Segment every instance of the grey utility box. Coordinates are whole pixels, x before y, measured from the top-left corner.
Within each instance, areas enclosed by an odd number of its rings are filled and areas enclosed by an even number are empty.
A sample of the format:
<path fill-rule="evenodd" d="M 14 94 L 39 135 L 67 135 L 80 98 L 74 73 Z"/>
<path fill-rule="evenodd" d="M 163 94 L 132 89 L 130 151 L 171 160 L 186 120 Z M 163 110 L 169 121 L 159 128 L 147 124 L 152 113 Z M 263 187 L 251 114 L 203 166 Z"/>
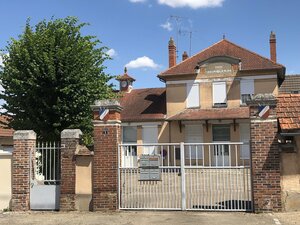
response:
<path fill-rule="evenodd" d="M 160 156 L 158 155 L 141 155 L 140 162 L 140 181 L 156 181 L 161 180 L 161 174 L 159 166 L 160 158 Z"/>

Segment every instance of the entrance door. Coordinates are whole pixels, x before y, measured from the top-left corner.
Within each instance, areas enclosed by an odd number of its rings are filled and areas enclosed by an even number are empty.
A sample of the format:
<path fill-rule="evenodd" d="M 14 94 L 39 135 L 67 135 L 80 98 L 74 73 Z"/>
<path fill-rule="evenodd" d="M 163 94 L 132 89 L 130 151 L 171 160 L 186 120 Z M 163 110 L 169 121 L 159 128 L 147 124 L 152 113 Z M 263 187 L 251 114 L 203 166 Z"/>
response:
<path fill-rule="evenodd" d="M 156 126 L 143 126 L 143 144 L 154 144 L 158 142 L 158 127 Z M 145 154 L 152 155 L 158 153 L 155 151 L 156 147 L 157 146 L 144 146 L 143 149 L 143 154 Z"/>
<path fill-rule="evenodd" d="M 230 125 L 224 124 L 220 124 L 222 125 L 213 125 L 212 129 L 212 133 L 214 145 L 213 152 L 212 165 L 215 166 L 229 166 L 229 153 L 230 133 Z"/>
<path fill-rule="evenodd" d="M 46 143 L 38 143 L 35 150 L 35 155 L 33 155 L 30 161 L 31 171 L 30 175 L 31 179 L 30 198 L 30 210 L 59 210 L 60 188 L 60 143 Z"/>

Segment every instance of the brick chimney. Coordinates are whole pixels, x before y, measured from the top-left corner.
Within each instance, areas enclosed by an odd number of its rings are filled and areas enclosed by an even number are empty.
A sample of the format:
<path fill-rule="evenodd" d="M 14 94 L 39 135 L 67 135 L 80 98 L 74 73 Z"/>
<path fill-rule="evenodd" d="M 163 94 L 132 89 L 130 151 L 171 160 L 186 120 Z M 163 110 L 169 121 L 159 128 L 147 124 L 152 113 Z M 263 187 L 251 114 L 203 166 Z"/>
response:
<path fill-rule="evenodd" d="M 169 68 L 170 68 L 176 65 L 176 48 L 173 38 L 171 37 L 169 41 L 168 47 L 169 53 Z"/>
<path fill-rule="evenodd" d="M 184 61 L 189 57 L 186 51 L 184 51 L 184 53 L 182 55 L 182 61 Z"/>
<path fill-rule="evenodd" d="M 277 61 L 276 46 L 276 34 L 272 31 L 271 30 L 270 39 L 270 59 L 275 62 Z"/>

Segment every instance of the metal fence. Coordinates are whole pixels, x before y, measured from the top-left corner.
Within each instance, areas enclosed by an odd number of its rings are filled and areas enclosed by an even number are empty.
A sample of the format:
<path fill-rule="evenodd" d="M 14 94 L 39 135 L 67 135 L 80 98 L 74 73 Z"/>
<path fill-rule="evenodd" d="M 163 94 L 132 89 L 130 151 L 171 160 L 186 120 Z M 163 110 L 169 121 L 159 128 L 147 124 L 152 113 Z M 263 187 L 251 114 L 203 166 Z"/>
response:
<path fill-rule="evenodd" d="M 145 209 L 168 210 L 191 210 L 236 211 L 252 211 L 251 177 L 250 158 L 245 157 L 245 151 L 250 151 L 249 145 L 238 142 L 236 143 L 177 143 L 155 144 L 123 144 L 119 146 L 119 209 Z M 141 169 L 140 160 L 143 155 L 153 155 L 159 158 L 160 179 L 146 181 L 141 179 Z"/>
<path fill-rule="evenodd" d="M 60 143 L 58 142 L 38 142 L 36 146 L 34 159 L 33 162 L 33 178 L 41 183 L 46 184 L 44 185 L 59 184 L 60 182 Z"/>

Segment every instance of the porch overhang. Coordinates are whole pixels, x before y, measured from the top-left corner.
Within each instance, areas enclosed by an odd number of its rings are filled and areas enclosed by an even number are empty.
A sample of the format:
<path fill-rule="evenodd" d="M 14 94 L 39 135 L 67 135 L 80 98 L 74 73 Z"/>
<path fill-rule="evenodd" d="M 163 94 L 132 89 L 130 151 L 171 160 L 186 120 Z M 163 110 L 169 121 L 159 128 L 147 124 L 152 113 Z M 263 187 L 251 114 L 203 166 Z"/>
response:
<path fill-rule="evenodd" d="M 213 120 L 244 119 L 248 119 L 250 118 L 250 114 L 249 107 L 240 107 L 238 108 L 226 108 L 206 109 L 186 109 L 183 111 L 175 115 L 171 116 L 166 119 L 168 121 L 186 121 L 207 120 Z"/>

